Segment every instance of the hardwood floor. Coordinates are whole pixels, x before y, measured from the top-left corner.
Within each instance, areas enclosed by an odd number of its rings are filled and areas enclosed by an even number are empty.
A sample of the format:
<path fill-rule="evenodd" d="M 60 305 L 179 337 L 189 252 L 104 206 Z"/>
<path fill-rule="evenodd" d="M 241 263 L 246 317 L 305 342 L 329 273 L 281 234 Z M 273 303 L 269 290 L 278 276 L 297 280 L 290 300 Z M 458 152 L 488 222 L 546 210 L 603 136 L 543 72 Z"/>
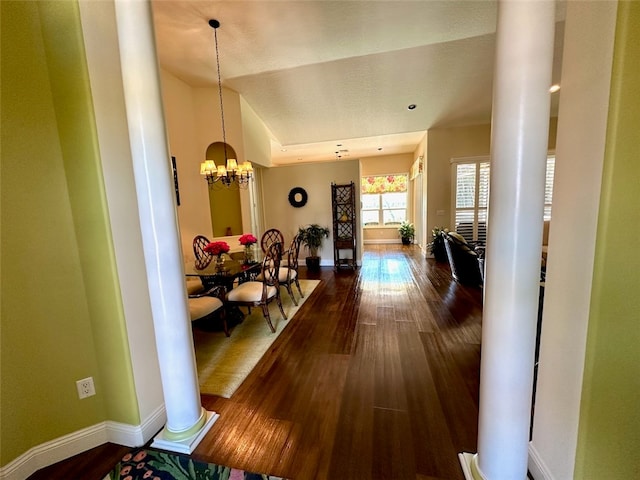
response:
<path fill-rule="evenodd" d="M 231 399 L 203 395 L 203 407 L 222 414 L 192 456 L 196 459 L 299 480 L 328 479 L 334 480 L 381 479 L 463 480 L 457 453 L 476 451 L 482 300 L 482 290 L 453 283 L 448 266 L 423 257 L 416 246 L 382 245 L 365 248 L 362 269 L 336 272 L 329 267 L 314 275 L 301 267 L 301 277 L 323 280 L 253 371 Z M 55 466 L 45 469 L 48 476 L 32 475 L 31 480 L 63 478 L 102 478 L 69 474 L 69 463 L 80 462 L 84 455 L 67 462 L 65 474 Z M 113 454 L 105 463 L 114 464 L 122 453 Z"/>

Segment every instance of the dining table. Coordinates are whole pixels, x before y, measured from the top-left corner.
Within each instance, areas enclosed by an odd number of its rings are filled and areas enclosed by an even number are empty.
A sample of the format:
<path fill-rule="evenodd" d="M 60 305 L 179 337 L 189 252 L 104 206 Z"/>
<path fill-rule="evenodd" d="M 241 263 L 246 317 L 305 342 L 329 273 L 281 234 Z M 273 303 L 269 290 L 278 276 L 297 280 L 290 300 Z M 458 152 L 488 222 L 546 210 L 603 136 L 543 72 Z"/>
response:
<path fill-rule="evenodd" d="M 238 283 L 253 280 L 259 275 L 262 269 L 262 261 L 256 261 L 248 262 L 241 260 L 236 260 L 226 256 L 223 263 L 217 263 L 215 257 L 206 267 L 199 269 L 195 267 L 195 263 L 185 264 L 185 275 L 188 277 L 196 276 L 200 278 L 204 288 L 208 290 L 212 287 L 222 285 L 227 293 Z M 241 323 L 244 319 L 245 315 L 237 306 L 231 307 L 226 306 L 227 319 L 229 323 Z"/>
<path fill-rule="evenodd" d="M 185 276 L 198 276 L 205 288 L 220 285 L 224 286 L 228 291 L 232 289 L 236 282 L 241 283 L 249 280 L 253 280 L 261 271 L 262 263 L 257 261 L 247 262 L 239 260 L 235 260 L 228 257 L 221 263 L 217 263 L 215 258 L 205 267 L 201 269 L 196 268 L 194 263 L 187 264 L 185 267 Z"/>

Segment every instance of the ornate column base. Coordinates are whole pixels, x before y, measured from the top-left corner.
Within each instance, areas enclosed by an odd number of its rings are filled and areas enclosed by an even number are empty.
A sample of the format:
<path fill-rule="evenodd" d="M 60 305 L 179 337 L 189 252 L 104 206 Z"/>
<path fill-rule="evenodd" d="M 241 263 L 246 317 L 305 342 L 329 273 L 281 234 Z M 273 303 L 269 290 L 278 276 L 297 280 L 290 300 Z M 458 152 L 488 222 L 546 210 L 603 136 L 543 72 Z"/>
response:
<path fill-rule="evenodd" d="M 482 474 L 477 464 L 478 455 L 469 453 L 460 453 L 458 455 L 462 468 L 464 475 L 466 480 L 486 480 Z"/>
<path fill-rule="evenodd" d="M 152 442 L 151 447 L 157 448 L 174 452 L 186 454 L 191 454 L 218 418 L 220 415 L 215 412 L 205 410 L 206 417 L 203 425 L 191 435 L 185 438 L 175 439 L 176 435 L 164 428 L 159 432 Z"/>

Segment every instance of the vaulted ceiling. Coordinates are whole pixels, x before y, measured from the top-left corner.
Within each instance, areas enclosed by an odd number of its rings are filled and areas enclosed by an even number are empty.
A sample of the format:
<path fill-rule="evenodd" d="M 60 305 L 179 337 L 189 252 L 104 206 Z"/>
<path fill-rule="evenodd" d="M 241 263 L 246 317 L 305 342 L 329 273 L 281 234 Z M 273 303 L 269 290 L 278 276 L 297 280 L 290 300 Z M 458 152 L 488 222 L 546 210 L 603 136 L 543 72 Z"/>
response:
<path fill-rule="evenodd" d="M 497 1 L 430 1 L 226 1 L 154 0 L 152 4 L 160 65 L 192 86 L 211 86 L 217 83 L 213 29 L 207 23 L 212 18 L 219 20 L 218 39 L 222 84 L 242 95 L 272 133 L 272 159 L 274 164 L 334 160 L 337 152 L 344 159 L 413 152 L 427 130 L 432 128 L 487 123 L 491 117 L 493 66 L 497 9 Z M 556 42 L 552 83 L 559 83 L 562 50 L 564 3 L 559 1 L 556 16 Z M 551 96 L 552 112 L 557 111 L 557 94 Z"/>

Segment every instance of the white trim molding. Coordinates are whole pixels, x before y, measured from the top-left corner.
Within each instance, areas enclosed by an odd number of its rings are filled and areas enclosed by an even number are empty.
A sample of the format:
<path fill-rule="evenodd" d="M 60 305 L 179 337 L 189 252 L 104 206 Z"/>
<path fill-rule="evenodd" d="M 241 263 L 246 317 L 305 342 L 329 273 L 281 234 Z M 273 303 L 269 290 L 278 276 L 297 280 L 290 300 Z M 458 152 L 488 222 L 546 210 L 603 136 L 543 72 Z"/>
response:
<path fill-rule="evenodd" d="M 143 445 L 149 440 L 161 429 L 167 419 L 164 405 L 160 405 L 141 425 L 136 426 L 116 422 L 106 421 L 71 433 L 36 446 L 21 455 L 0 469 L 0 480 L 23 480 L 39 470 L 53 464 L 103 444 L 109 442 L 131 447 L 135 447 Z"/>
<path fill-rule="evenodd" d="M 554 480 L 553 476 L 549 471 L 541 457 L 532 443 L 529 443 L 529 447 L 528 449 L 529 453 L 528 458 L 528 469 L 530 474 L 534 480 Z"/>
<path fill-rule="evenodd" d="M 363 244 L 400 244 L 402 243 L 400 239 L 365 239 L 367 240 L 363 240 Z"/>

